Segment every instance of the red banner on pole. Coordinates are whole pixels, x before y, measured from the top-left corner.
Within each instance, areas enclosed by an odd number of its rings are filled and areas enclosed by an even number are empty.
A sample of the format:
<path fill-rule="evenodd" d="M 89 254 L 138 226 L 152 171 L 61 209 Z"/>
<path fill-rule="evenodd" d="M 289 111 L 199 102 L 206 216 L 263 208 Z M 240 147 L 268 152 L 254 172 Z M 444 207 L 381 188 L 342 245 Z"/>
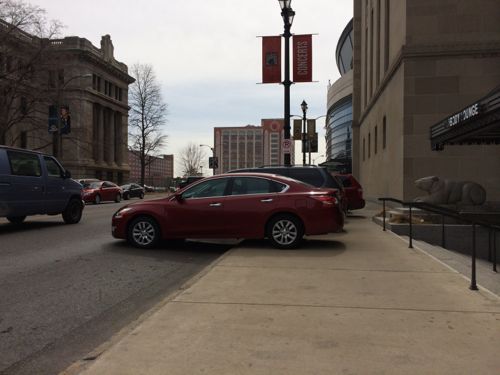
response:
<path fill-rule="evenodd" d="M 281 36 L 271 36 L 267 37 L 262 37 L 262 83 L 281 83 Z"/>
<path fill-rule="evenodd" d="M 312 35 L 293 35 L 293 82 L 312 82 Z"/>

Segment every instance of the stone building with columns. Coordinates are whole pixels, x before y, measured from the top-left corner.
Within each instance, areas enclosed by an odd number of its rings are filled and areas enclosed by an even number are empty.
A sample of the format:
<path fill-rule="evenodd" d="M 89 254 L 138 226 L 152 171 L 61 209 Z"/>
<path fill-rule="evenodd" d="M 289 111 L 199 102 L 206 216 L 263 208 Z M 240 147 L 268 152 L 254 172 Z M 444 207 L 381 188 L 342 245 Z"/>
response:
<path fill-rule="evenodd" d="M 101 49 L 97 48 L 84 38 L 72 37 L 51 41 L 51 50 L 52 58 L 68 84 L 62 91 L 60 103 L 69 107 L 71 115 L 71 133 L 63 135 L 62 152 L 58 156 L 67 168 L 78 178 L 91 177 L 113 181 L 120 184 L 128 180 L 129 173 L 128 156 L 128 87 L 134 80 L 128 73 L 127 65 L 115 60 L 113 44 L 109 35 L 104 35 L 101 40 Z M 76 76 L 74 85 L 70 85 L 71 78 Z M 61 73 L 53 73 L 59 77 Z"/>
<path fill-rule="evenodd" d="M 114 58 L 114 48 L 109 35 L 102 36 L 99 49 L 86 39 L 73 36 L 60 39 L 42 39 L 19 30 L 10 31 L 8 37 L 1 40 L 10 45 L 0 56 L 0 70 L 10 65 L 17 66 L 29 59 L 30 54 L 39 56 L 32 67 L 32 75 L 15 99 L 21 108 L 27 104 L 33 104 L 25 118 L 10 127 L 3 137 L 3 143 L 13 146 L 36 150 L 55 155 L 72 174 L 73 178 L 97 178 L 122 183 L 129 180 L 128 147 L 128 85 L 135 81 L 129 74 L 127 66 Z M 62 131 L 62 108 L 67 108 L 70 120 Z M 9 25 L 2 21 L 0 32 L 7 30 Z"/>

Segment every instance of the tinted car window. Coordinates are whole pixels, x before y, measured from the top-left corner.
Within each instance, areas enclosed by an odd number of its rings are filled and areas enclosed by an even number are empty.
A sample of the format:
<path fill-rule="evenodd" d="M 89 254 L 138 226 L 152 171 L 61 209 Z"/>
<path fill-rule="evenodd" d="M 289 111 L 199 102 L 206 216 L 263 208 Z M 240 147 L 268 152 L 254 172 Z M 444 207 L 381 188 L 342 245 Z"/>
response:
<path fill-rule="evenodd" d="M 37 155 L 22 152 L 8 151 L 7 153 L 11 167 L 11 171 L 13 175 L 27 176 L 32 176 L 37 177 L 41 176 L 41 167 L 39 159 Z"/>
<path fill-rule="evenodd" d="M 317 187 L 320 187 L 324 185 L 325 180 L 321 173 L 318 169 L 314 168 L 296 168 L 298 169 L 291 168 L 289 171 L 290 177 Z"/>
<path fill-rule="evenodd" d="M 184 199 L 223 196 L 225 191 L 228 179 L 226 178 L 221 178 L 202 182 L 186 190 L 182 195 Z"/>
<path fill-rule="evenodd" d="M 233 179 L 232 187 L 230 195 L 255 194 L 264 194 L 274 192 L 276 192 L 276 188 L 277 188 L 273 182 L 267 179 L 262 178 L 246 177 L 238 177 Z"/>
<path fill-rule="evenodd" d="M 352 186 L 351 181 L 348 176 L 336 176 L 337 178 L 341 180 L 344 187 L 350 187 Z"/>
<path fill-rule="evenodd" d="M 54 159 L 50 157 L 44 157 L 45 163 L 47 168 L 48 174 L 51 177 L 61 177 L 62 175 L 62 171 L 61 169 Z"/>

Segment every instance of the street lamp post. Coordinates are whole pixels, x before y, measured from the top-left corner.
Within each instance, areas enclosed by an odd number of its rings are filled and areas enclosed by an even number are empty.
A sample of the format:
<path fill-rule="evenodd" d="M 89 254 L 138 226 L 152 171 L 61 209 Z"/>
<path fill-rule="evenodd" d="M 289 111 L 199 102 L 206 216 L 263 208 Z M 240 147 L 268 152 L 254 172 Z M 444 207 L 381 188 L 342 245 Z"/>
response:
<path fill-rule="evenodd" d="M 62 149 L 63 145 L 62 140 L 63 139 L 62 134 L 62 123 L 61 119 L 62 115 L 61 111 L 63 110 L 61 100 L 62 93 L 68 84 L 72 81 L 78 78 L 87 78 L 92 77 L 92 74 L 89 73 L 85 74 L 74 76 L 67 80 L 62 86 L 57 88 L 56 103 L 55 109 L 57 112 L 57 130 L 54 134 L 54 138 L 53 141 L 55 146 L 54 149 L 54 156 L 58 157 L 62 157 Z M 65 115 L 69 116 L 68 108 L 64 108 L 65 112 L 66 110 Z"/>
<path fill-rule="evenodd" d="M 212 153 L 212 163 L 213 175 L 217 174 L 215 173 L 216 167 L 215 150 L 214 148 L 208 145 L 205 144 L 201 144 L 198 146 L 202 147 L 206 147 L 210 148 L 210 149 Z"/>
<path fill-rule="evenodd" d="M 302 137 L 302 145 L 303 161 L 303 165 L 307 164 L 306 163 L 306 124 L 307 120 L 306 115 L 308 107 L 304 99 L 301 104 L 301 108 L 303 113 L 303 119 L 302 117 L 303 122 Z"/>
<path fill-rule="evenodd" d="M 284 32 L 283 36 L 285 40 L 284 76 L 283 86 L 284 84 L 284 139 L 290 139 L 290 87 L 292 83 L 290 80 L 290 72 L 289 41 L 292 34 L 290 31 L 295 13 L 291 7 L 291 0 L 278 0 L 282 11 L 281 13 L 284 23 Z M 284 161 L 286 166 L 291 166 L 291 156 L 289 152 L 284 154 Z"/>

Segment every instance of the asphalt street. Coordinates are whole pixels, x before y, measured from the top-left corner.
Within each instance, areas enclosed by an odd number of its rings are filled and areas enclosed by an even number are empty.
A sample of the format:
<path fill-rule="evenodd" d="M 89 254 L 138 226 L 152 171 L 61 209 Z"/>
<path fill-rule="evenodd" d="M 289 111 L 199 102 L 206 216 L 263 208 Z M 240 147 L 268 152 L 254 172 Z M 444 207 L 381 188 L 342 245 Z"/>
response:
<path fill-rule="evenodd" d="M 111 216 L 119 207 L 129 202 L 86 205 L 81 223 L 74 225 L 66 225 L 60 216 L 30 216 L 23 225 L 15 226 L 0 218 L 0 374 L 56 374 L 107 340 L 116 332 L 136 319 L 229 249 L 230 245 L 211 244 L 198 242 L 164 243 L 155 250 L 140 250 L 132 247 L 124 241 L 114 239 L 111 235 Z"/>

